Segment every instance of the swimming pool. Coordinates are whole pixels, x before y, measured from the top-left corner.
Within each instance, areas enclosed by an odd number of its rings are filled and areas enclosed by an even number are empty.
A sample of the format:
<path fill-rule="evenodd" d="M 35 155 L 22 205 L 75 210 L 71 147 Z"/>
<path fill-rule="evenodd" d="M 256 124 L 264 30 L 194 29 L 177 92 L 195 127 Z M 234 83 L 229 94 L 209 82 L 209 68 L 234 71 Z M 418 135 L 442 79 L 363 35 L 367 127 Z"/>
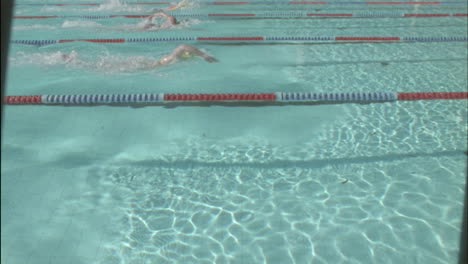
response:
<path fill-rule="evenodd" d="M 214 105 L 95 106 L 89 105 L 12 105 L 6 107 L 2 147 L 1 234 L 2 264 L 21 263 L 317 263 L 455 263 L 457 258 L 466 168 L 467 100 L 429 100 L 425 101 L 396 101 L 379 103 L 254 105 L 246 106 Z M 326 93 L 467 92 L 467 41 L 273 41 L 258 41 L 162 41 L 102 43 L 77 41 L 43 45 L 11 44 L 7 89 L 8 95 L 45 95 L 165 93 L 242 93 L 303 92 Z M 417 17 L 403 14 L 467 14 L 467 4 L 453 3 L 412 5 L 344 4 L 253 4 L 211 5 L 201 1 L 173 13 L 185 22 L 172 29 L 143 32 L 135 27 L 143 18 L 113 17 L 72 17 L 79 16 L 138 15 L 163 5 L 123 4 L 111 1 L 99 6 L 16 5 L 15 16 L 65 16 L 54 18 L 14 19 L 12 40 L 117 39 L 240 36 L 284 37 L 305 36 L 331 37 L 342 36 L 466 37 L 467 16 Z M 220 61 L 213 64 L 196 57 L 153 69 L 144 66 L 183 43 L 194 45 Z M 328 17 L 297 17 L 306 14 L 351 14 L 356 16 Z M 257 17 L 220 17 L 207 14 L 253 14 Z M 62 3 L 91 3 L 87 1 L 68 0 Z M 63 60 L 63 54 L 73 56 L 73 60 Z M 49 0 L 40 3 L 59 3 Z"/>

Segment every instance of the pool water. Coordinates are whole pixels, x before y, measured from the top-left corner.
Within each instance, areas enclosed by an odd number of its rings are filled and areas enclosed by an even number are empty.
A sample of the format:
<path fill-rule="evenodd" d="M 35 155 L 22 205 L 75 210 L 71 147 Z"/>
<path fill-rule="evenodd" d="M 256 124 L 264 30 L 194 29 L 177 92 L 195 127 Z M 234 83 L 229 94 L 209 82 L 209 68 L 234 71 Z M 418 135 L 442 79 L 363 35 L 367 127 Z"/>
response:
<path fill-rule="evenodd" d="M 3 127 L 1 197 L 1 264 L 8 264 L 239 263 L 457 263 L 466 169 L 467 100 L 436 100 L 431 101 L 402 101 L 373 104 L 297 105 L 245 107 L 210 106 L 148 107 L 72 106 L 6 106 Z M 10 49 L 7 95 L 54 94 L 277 92 L 390 92 L 467 91 L 467 41 L 453 42 L 346 43 L 229 45 L 206 42 L 186 42 L 220 60 L 216 64 L 195 58 L 148 70 L 147 63 L 171 52 L 181 42 L 111 43 L 72 42 L 42 46 L 11 44 Z M 184 36 L 467 36 L 467 17 L 258 19 L 188 17 L 176 28 L 146 32 L 137 30 L 138 18 L 83 19 L 69 17 L 50 19 L 14 19 L 11 39 L 16 40 L 87 38 L 126 38 Z M 303 11 L 341 13 L 372 12 L 431 13 L 467 13 L 467 4 L 427 5 L 228 5 L 214 6 L 193 2 L 182 12 L 207 13 L 212 12 L 237 13 L 277 11 Z M 130 5 L 109 1 L 100 6 L 16 6 L 15 15 L 82 15 L 145 14 L 157 6 Z M 74 56 L 72 61 L 63 60 L 63 54 Z"/>

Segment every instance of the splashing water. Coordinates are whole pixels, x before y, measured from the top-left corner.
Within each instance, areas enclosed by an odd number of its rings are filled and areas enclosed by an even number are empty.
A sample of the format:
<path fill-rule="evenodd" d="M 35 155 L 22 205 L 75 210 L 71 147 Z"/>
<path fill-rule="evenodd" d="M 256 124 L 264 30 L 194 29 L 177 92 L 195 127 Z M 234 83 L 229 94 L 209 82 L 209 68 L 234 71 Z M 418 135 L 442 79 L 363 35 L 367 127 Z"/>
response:
<path fill-rule="evenodd" d="M 106 10 L 119 11 L 145 11 L 144 7 L 140 5 L 129 5 L 124 2 L 125 1 L 117 0 L 107 0 L 96 9 L 98 11 Z"/>
<path fill-rule="evenodd" d="M 99 6 L 99 9 L 104 10 L 114 9 L 119 8 L 126 6 L 127 6 L 127 4 L 119 0 L 108 0 Z"/>
<path fill-rule="evenodd" d="M 61 66 L 66 65 L 66 67 L 79 68 L 94 71 L 92 72 L 111 73 L 131 73 L 129 72 L 152 70 L 156 67 L 153 66 L 158 59 L 154 57 L 140 56 L 131 56 L 113 55 L 107 54 L 98 56 L 97 60 L 86 59 L 82 59 L 78 52 L 73 50 L 69 53 L 61 51 L 42 53 L 27 53 L 22 51 L 16 53 L 16 56 L 10 56 L 10 62 L 14 65 L 28 65 L 26 64 L 49 66 Z"/>
<path fill-rule="evenodd" d="M 64 65 L 69 63 L 75 60 L 77 60 L 78 54 L 75 50 L 68 53 L 65 53 L 61 51 L 45 53 L 28 53 L 21 51 L 16 53 L 16 56 L 10 56 L 10 62 L 14 65 L 28 65 L 26 64 L 39 65 L 51 66 L 58 65 Z"/>
<path fill-rule="evenodd" d="M 61 27 L 64 28 L 73 28 L 77 27 L 88 28 L 99 28 L 104 27 L 103 25 L 94 21 L 80 20 L 66 20 L 62 23 Z"/>
<path fill-rule="evenodd" d="M 58 28 L 56 26 L 41 24 L 36 24 L 32 25 L 17 25 L 13 27 L 13 30 L 24 30 L 41 29 L 54 29 Z"/>

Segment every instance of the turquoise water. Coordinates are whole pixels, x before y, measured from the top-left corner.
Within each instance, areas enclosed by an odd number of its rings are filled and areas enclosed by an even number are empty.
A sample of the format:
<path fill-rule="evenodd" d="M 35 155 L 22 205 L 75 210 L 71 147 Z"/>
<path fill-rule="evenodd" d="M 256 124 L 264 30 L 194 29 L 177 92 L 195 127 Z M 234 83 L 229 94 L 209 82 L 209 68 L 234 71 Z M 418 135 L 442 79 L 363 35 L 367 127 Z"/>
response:
<path fill-rule="evenodd" d="M 218 263 L 456 263 L 457 259 L 466 170 L 467 100 L 448 100 L 335 105 L 238 107 L 115 107 L 7 106 L 3 125 L 1 205 L 1 264 Z M 467 91 L 467 42 L 395 43 L 352 43 L 305 45 L 215 45 L 208 43 L 189 43 L 217 58 L 219 63 L 209 63 L 197 58 L 154 69 L 143 69 L 144 62 L 171 52 L 179 43 L 134 43 L 112 44 L 74 42 L 45 46 L 11 45 L 7 89 L 8 94 L 158 93 L 183 92 L 360 92 Z M 71 19 L 14 20 L 12 39 L 41 39 L 232 35 L 326 35 L 466 36 L 467 17 L 432 18 L 244 19 L 189 18 L 176 28 L 149 32 L 134 31 L 141 19 L 116 18 L 95 20 Z M 415 6 L 327 6 L 299 7 L 263 5 L 241 6 L 209 6 L 194 4 L 184 11 L 199 12 L 233 12 L 322 9 L 316 12 L 351 13 L 367 11 L 445 13 L 466 12 L 466 5 Z M 130 6 L 109 2 L 100 7 L 16 6 L 15 15 L 143 14 L 154 6 Z M 73 51 L 76 60 L 66 62 L 60 57 Z"/>

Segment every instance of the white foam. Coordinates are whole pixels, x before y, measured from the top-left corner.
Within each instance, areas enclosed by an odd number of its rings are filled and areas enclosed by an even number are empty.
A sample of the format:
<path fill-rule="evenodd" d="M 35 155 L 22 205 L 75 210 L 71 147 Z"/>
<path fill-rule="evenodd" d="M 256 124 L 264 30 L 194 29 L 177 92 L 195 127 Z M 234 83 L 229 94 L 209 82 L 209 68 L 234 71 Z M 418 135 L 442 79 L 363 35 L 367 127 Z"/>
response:
<path fill-rule="evenodd" d="M 66 20 L 62 23 L 61 27 L 64 28 L 73 28 L 77 27 L 86 28 L 95 28 L 104 27 L 103 25 L 94 21 L 82 20 Z"/>
<path fill-rule="evenodd" d="M 93 10 L 101 11 L 105 10 L 120 11 L 144 11 L 145 9 L 143 6 L 139 5 L 128 5 L 124 2 L 119 0 L 107 0 L 96 9 Z"/>
<path fill-rule="evenodd" d="M 188 27 L 199 24 L 203 21 L 199 19 L 180 19 L 182 20 L 177 20 L 179 21 L 181 26 L 185 28 Z"/>
<path fill-rule="evenodd" d="M 74 50 L 68 54 L 60 51 L 55 52 L 41 53 L 26 53 L 21 51 L 16 54 L 16 56 L 11 56 L 10 61 L 15 65 L 23 65 L 27 64 L 44 65 L 56 65 L 69 63 L 72 60 L 77 58 L 78 54 Z"/>
<path fill-rule="evenodd" d="M 154 31 L 174 29 L 181 29 L 189 27 L 196 24 L 200 23 L 200 20 L 193 19 L 189 20 L 180 20 L 180 25 L 173 25 L 169 22 L 161 18 L 162 19 L 157 19 L 152 22 L 153 26 L 146 28 L 144 27 L 148 24 L 146 20 L 142 20 L 139 22 L 135 24 L 123 24 L 110 27 L 107 27 L 114 30 L 127 31 Z"/>
<path fill-rule="evenodd" d="M 114 30 L 127 31 L 148 31 L 159 30 L 159 27 L 156 26 L 149 29 L 144 29 L 146 22 L 147 21 L 143 20 L 138 23 L 134 24 L 123 24 L 110 27 Z"/>
<path fill-rule="evenodd" d="M 131 72 L 143 70 L 150 70 L 154 68 L 152 65 L 156 60 L 155 58 L 151 57 L 141 56 L 137 56 L 123 57 L 119 55 L 104 55 L 100 56 L 96 62 L 92 63 L 96 71 L 108 73 L 116 73 Z"/>
<path fill-rule="evenodd" d="M 18 25 L 13 27 L 13 30 L 23 30 L 40 29 L 54 29 L 58 28 L 56 26 L 40 24 L 36 24 L 32 25 Z"/>
<path fill-rule="evenodd" d="M 134 11 L 136 12 L 147 11 L 147 8 L 144 7 L 144 5 L 126 5 L 123 1 L 117 0 L 108 0 L 103 3 L 97 6 L 81 6 L 75 5 L 67 6 L 67 11 L 82 12 L 86 13 L 104 11 L 123 11 L 130 12 Z M 63 12 L 64 9 L 63 6 L 45 6 L 41 8 L 41 12 Z"/>
<path fill-rule="evenodd" d="M 67 11 L 82 12 L 86 13 L 95 12 L 105 11 L 126 12 L 154 12 L 153 9 L 164 9 L 170 5 L 161 5 L 156 8 L 150 9 L 146 5 L 130 4 L 126 4 L 125 1 L 117 0 L 108 0 L 103 3 L 97 6 L 81 6 L 75 5 L 67 6 Z M 46 13 L 49 12 L 63 12 L 63 6 L 42 6 L 40 11 Z M 189 10 L 198 9 L 200 6 L 198 1 L 191 1 L 176 10 Z M 177 3 L 175 0 L 173 4 Z M 20 12 L 15 12 L 18 14 Z"/>
<path fill-rule="evenodd" d="M 161 54 L 153 56 L 126 56 L 119 54 L 100 53 L 102 55 L 90 55 L 85 52 L 82 54 L 74 50 L 70 52 L 55 51 L 53 52 L 42 52 L 28 53 L 21 51 L 10 57 L 10 63 L 15 66 L 22 65 L 58 66 L 102 74 L 135 74 L 144 71 L 150 71 L 165 79 L 170 77 L 166 72 L 168 68 L 163 66 L 155 66 L 155 63 Z M 178 71 L 174 66 L 169 68 L 172 71 Z M 183 63 L 192 63 L 190 62 L 180 62 Z"/>

